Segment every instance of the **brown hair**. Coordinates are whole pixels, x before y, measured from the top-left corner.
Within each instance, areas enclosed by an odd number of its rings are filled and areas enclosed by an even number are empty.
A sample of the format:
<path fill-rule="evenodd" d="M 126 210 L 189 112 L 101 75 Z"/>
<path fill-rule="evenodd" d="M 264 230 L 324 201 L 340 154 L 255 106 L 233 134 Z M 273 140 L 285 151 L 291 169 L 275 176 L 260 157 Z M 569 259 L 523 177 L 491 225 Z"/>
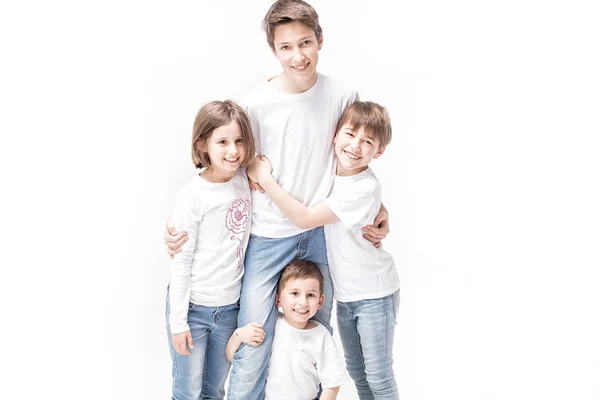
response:
<path fill-rule="evenodd" d="M 268 43 L 272 50 L 275 50 L 274 45 L 274 31 L 277 26 L 295 21 L 301 22 L 313 30 L 316 36 L 317 42 L 320 42 L 322 37 L 322 30 L 318 20 L 318 15 L 313 7 L 307 3 L 301 0 L 277 0 L 270 8 L 263 19 L 262 26 L 266 33 Z"/>
<path fill-rule="evenodd" d="M 390 143 L 392 136 L 391 124 L 389 115 L 386 109 L 380 105 L 376 103 L 368 101 L 365 102 L 357 101 L 348 105 L 344 110 L 338 122 L 336 129 L 336 135 L 344 124 L 348 124 L 354 129 L 358 129 L 362 126 L 368 132 L 375 136 L 379 141 L 380 149 L 386 146 Z"/>
<path fill-rule="evenodd" d="M 198 112 L 195 119 L 193 127 L 192 144 L 192 161 L 197 168 L 206 167 L 210 167 L 210 160 L 206 151 L 207 145 L 215 129 L 227 125 L 233 120 L 240 126 L 245 154 L 240 166 L 245 167 L 252 160 L 255 155 L 255 145 L 248 116 L 239 105 L 229 99 L 224 101 L 212 101 L 203 106 Z"/>
<path fill-rule="evenodd" d="M 278 283 L 277 293 L 281 293 L 288 281 L 295 279 L 308 279 L 312 278 L 317 280 L 319 283 L 320 294 L 324 294 L 324 279 L 323 275 L 316 264 L 314 262 L 306 260 L 295 259 L 286 266 L 283 270 Z"/>

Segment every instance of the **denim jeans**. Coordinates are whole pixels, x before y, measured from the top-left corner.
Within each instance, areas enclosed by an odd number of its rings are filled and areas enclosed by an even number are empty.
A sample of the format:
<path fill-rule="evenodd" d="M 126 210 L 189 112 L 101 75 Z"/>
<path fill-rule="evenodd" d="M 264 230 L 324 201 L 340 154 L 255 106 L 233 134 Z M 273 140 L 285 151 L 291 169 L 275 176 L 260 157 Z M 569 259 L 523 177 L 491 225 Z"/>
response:
<path fill-rule="evenodd" d="M 231 371 L 228 392 L 228 400 L 263 400 L 264 390 L 270 356 L 276 318 L 275 296 L 277 283 L 281 272 L 285 266 L 295 259 L 306 259 L 316 263 L 325 277 L 324 293 L 325 302 L 314 318 L 332 332 L 329 324 L 332 310 L 333 289 L 328 267 L 323 227 L 319 227 L 291 237 L 283 238 L 267 238 L 255 235 L 250 236 L 245 259 L 245 271 L 243 279 L 239 320 L 239 326 L 243 326 L 250 322 L 256 322 L 262 325 L 266 333 L 266 337 L 263 343 L 256 348 L 242 344 L 236 353 Z"/>
<path fill-rule="evenodd" d="M 399 398 L 398 391 L 392 366 L 393 360 L 393 346 L 394 334 L 399 303 L 399 291 L 382 298 L 363 300 L 352 302 L 337 302 L 337 320 L 340 337 L 344 352 L 348 372 L 354 382 L 361 400 L 376 399 L 394 400 Z"/>
<path fill-rule="evenodd" d="M 194 348 L 189 350 L 191 355 L 182 355 L 176 352 L 172 344 L 168 320 L 169 308 L 168 294 L 166 311 L 168 340 L 172 361 L 172 375 L 173 379 L 172 392 L 172 400 L 223 399 L 225 395 L 224 386 L 231 364 L 226 357 L 226 344 L 237 327 L 237 321 L 239 309 L 238 303 L 224 306 L 212 307 L 197 305 L 190 303 L 188 313 L 188 323 L 193 340 Z"/>

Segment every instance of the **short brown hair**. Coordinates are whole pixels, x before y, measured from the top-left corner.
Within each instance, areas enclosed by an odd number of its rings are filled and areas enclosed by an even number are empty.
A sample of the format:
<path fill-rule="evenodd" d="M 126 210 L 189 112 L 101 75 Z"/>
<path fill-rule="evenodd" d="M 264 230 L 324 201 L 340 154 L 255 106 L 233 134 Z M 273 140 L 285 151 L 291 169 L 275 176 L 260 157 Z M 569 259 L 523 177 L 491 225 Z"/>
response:
<path fill-rule="evenodd" d="M 263 19 L 262 26 L 266 33 L 268 45 L 274 50 L 274 31 L 277 26 L 295 21 L 301 22 L 313 30 L 316 36 L 317 42 L 320 42 L 322 37 L 322 29 L 319 24 L 318 15 L 313 7 L 307 3 L 301 0 L 277 0 L 270 8 Z"/>
<path fill-rule="evenodd" d="M 368 101 L 365 102 L 357 101 L 348 105 L 344 110 L 338 122 L 336 129 L 336 135 L 344 124 L 348 124 L 354 129 L 358 129 L 362 126 L 368 132 L 375 136 L 379 141 L 380 149 L 386 146 L 390 143 L 392 136 L 391 123 L 389 115 L 386 109 L 382 106 L 376 103 Z"/>
<path fill-rule="evenodd" d="M 288 281 L 296 279 L 308 279 L 312 278 L 317 280 L 319 283 L 320 295 L 324 293 L 324 277 L 317 265 L 313 262 L 307 260 L 295 259 L 286 266 L 283 270 L 278 283 L 277 293 L 281 293 Z"/>
<path fill-rule="evenodd" d="M 241 107 L 231 100 L 224 101 L 212 101 L 203 106 L 198 112 L 195 119 L 193 127 L 192 144 L 192 160 L 196 168 L 206 167 L 210 167 L 210 161 L 206 148 L 214 130 L 231 122 L 234 121 L 240 126 L 245 154 L 240 166 L 245 168 L 255 155 L 255 145 L 248 116 Z"/>

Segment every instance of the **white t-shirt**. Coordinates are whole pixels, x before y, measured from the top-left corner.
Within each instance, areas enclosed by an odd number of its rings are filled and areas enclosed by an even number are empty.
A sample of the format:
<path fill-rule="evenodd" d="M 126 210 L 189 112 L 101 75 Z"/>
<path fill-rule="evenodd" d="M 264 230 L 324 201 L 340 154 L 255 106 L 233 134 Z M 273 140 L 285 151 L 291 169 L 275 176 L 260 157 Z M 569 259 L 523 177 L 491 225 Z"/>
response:
<path fill-rule="evenodd" d="M 271 357 L 269 363 L 265 393 L 265 400 L 311 400 L 316 397 L 320 383 L 323 389 L 332 388 L 342 385 L 346 382 L 346 375 L 344 363 L 329 332 L 315 320 L 310 322 L 318 325 L 311 329 L 297 329 L 288 324 L 283 317 L 283 313 L 279 313 L 277 319 Z"/>
<path fill-rule="evenodd" d="M 372 223 L 379 211 L 381 203 L 381 186 L 370 167 L 366 170 L 353 176 L 336 176 L 331 195 L 326 199 L 326 203 L 339 220 L 331 224 L 325 225 L 326 246 L 330 271 L 334 287 L 334 297 L 336 301 L 347 302 L 385 297 L 399 289 L 399 280 L 393 259 L 382 247 L 376 248 L 363 237 L 362 227 Z"/>
<path fill-rule="evenodd" d="M 170 312 L 169 321 L 172 334 L 188 331 L 187 316 L 190 301 L 194 304 L 214 307 L 232 304 L 239 301 L 243 271 L 244 253 L 248 242 L 251 213 L 251 195 L 245 170 L 241 167 L 231 181 L 223 183 L 212 183 L 199 176 L 194 177 L 177 195 L 172 215 L 175 230 L 188 233 L 188 241 L 181 247 L 182 251 L 175 255 L 171 263 L 170 296 Z"/>
<path fill-rule="evenodd" d="M 282 92 L 267 82 L 245 94 L 239 101 L 249 114 L 257 146 L 257 153 L 268 157 L 273 167 L 273 176 L 283 189 L 308 207 L 312 206 L 324 200 L 330 191 L 335 173 L 335 164 L 333 146 L 333 138 L 339 117 L 346 106 L 359 98 L 356 91 L 348 89 L 332 78 L 319 74 L 315 85 L 305 92 L 298 94 L 290 94 Z M 287 219 L 265 192 L 253 191 L 252 233 L 260 236 L 273 238 L 290 237 L 306 230 L 297 227 Z"/>

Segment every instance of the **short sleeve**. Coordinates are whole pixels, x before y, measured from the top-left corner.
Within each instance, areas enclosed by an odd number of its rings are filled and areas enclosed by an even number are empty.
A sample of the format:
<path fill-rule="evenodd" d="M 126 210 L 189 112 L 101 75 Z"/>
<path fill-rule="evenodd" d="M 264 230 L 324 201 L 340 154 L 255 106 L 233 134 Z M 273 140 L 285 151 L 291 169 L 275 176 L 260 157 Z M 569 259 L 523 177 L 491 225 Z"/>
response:
<path fill-rule="evenodd" d="M 372 218 L 370 218 L 373 209 L 376 205 L 376 201 L 373 194 L 375 187 L 373 181 L 364 180 L 357 182 L 350 182 L 340 185 L 334 189 L 330 196 L 325 201 L 327 205 L 343 224 L 346 229 L 350 229 L 354 226 L 364 226 L 372 223 Z"/>
<path fill-rule="evenodd" d="M 344 362 L 339 352 L 336 347 L 332 338 L 326 330 L 324 333 L 324 350 L 317 366 L 318 375 L 323 389 L 337 387 L 343 385 L 347 380 L 345 366 Z"/>

